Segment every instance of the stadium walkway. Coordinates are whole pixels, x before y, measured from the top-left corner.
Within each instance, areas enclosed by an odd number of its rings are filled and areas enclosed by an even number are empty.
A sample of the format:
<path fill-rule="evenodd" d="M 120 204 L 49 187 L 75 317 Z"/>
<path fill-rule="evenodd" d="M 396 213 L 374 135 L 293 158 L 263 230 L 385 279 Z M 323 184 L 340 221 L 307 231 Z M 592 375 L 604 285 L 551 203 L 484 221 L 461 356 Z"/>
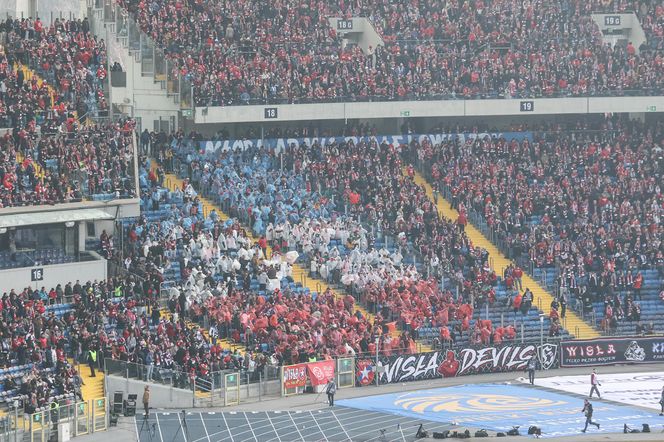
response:
<path fill-rule="evenodd" d="M 329 286 L 328 283 L 320 279 L 309 276 L 309 270 L 296 262 L 292 265 L 293 279 L 296 283 L 300 283 L 305 287 L 309 288 L 311 292 L 320 292 L 329 287 L 332 292 L 336 298 L 343 298 L 345 294 Z M 231 218 L 225 213 L 214 203 L 199 193 L 199 197 L 203 206 L 204 214 L 207 215 L 214 209 L 222 220 L 227 220 Z M 182 189 L 183 181 L 175 175 L 170 173 L 165 175 L 164 186 L 171 191 L 178 187 Z M 355 309 L 360 311 L 372 324 L 374 320 L 374 315 L 369 312 L 356 302 Z M 417 340 L 418 351 L 423 352 L 427 352 L 433 350 L 430 346 L 423 342 Z M 249 238 L 255 243 L 259 240 L 254 236 L 250 227 L 245 226 L 245 230 Z M 240 347 L 225 340 L 224 344 L 234 348 Z M 272 256 L 272 248 L 268 245 L 267 255 Z M 152 167 L 156 167 L 157 162 L 153 158 L 152 163 Z M 397 328 L 397 332 L 402 331 Z"/>
<path fill-rule="evenodd" d="M 465 229 L 467 235 L 474 245 L 481 247 L 487 250 L 493 259 L 494 270 L 502 277 L 503 271 L 511 262 L 507 257 L 476 228 L 469 222 Z M 564 326 L 570 333 L 581 339 L 586 339 L 600 337 L 599 332 L 584 321 L 570 309 L 568 309 L 566 315 Z M 552 295 L 529 275 L 525 271 L 522 279 L 523 287 L 530 288 L 534 296 L 534 305 L 546 313 L 548 308 L 553 300 Z M 439 195 L 437 203 L 437 209 L 440 215 L 451 220 L 456 220 L 458 217 L 458 212 L 451 208 L 451 204 Z M 433 192 L 432 187 L 418 171 L 415 171 L 414 179 L 416 183 L 424 188 L 429 199 L 433 202 Z"/>
<path fill-rule="evenodd" d="M 90 376 L 90 371 L 87 364 L 81 364 L 76 366 L 83 382 L 81 388 L 81 392 L 84 400 L 87 401 L 92 399 L 103 398 L 105 394 L 104 371 L 99 369 L 94 370 L 96 375 L 94 378 Z M 70 363 L 74 361 L 70 361 Z"/>

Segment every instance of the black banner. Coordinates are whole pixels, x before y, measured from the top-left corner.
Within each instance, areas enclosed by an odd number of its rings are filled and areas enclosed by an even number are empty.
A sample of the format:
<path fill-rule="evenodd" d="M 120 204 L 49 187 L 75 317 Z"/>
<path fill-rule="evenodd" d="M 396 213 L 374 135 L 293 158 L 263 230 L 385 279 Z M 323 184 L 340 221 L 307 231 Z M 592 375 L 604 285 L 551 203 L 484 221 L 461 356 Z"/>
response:
<path fill-rule="evenodd" d="M 560 366 L 565 367 L 592 366 L 599 365 L 655 363 L 664 361 L 664 337 L 634 337 L 630 338 L 602 338 L 589 340 L 561 342 L 561 359 Z"/>
<path fill-rule="evenodd" d="M 359 386 L 373 384 L 378 374 L 380 384 L 417 381 L 445 377 L 454 377 L 479 373 L 505 372 L 525 370 L 528 362 L 535 354 L 542 369 L 558 368 L 559 359 L 557 355 L 558 345 L 546 343 L 542 345 L 528 344 L 523 343 L 495 347 L 473 348 L 466 348 L 459 350 L 448 350 L 408 355 L 388 356 L 378 356 L 378 369 L 376 370 L 376 359 L 368 358 L 356 358 L 356 384 Z"/>

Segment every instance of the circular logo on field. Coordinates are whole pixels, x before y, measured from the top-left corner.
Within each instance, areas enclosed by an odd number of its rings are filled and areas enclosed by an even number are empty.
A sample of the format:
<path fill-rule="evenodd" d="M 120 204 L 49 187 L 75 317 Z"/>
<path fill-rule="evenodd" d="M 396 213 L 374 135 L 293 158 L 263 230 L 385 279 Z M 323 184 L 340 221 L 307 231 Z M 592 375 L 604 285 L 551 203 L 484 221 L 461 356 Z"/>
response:
<path fill-rule="evenodd" d="M 558 401 L 540 398 L 478 393 L 479 394 L 447 394 L 432 396 L 425 396 L 396 399 L 395 404 L 407 410 L 422 413 L 426 411 L 441 412 L 439 411 L 456 412 L 501 412 L 527 410 L 537 408 L 545 408 L 564 405 L 568 403 L 564 401 Z"/>

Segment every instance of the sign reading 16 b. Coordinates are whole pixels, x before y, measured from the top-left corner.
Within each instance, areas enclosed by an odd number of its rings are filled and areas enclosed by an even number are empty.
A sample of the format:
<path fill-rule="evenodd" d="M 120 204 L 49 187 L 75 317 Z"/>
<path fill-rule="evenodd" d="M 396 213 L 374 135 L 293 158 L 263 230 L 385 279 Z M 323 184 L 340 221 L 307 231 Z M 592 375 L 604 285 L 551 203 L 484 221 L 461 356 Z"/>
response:
<path fill-rule="evenodd" d="M 353 28 L 353 20 L 351 19 L 341 19 L 337 20 L 337 29 L 340 30 L 352 30 Z"/>

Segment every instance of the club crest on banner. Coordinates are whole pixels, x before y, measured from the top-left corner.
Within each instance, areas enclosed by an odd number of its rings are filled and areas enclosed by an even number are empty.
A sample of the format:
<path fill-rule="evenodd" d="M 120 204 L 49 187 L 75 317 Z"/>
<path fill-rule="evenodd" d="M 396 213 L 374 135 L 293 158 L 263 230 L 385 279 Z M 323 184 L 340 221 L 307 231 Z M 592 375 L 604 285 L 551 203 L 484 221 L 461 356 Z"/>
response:
<path fill-rule="evenodd" d="M 547 370 L 551 368 L 556 364 L 557 360 L 557 353 L 558 345 L 554 344 L 547 343 L 538 347 L 538 358 L 542 369 Z"/>
<path fill-rule="evenodd" d="M 360 359 L 357 363 L 357 369 L 356 373 L 357 381 L 362 386 L 371 384 L 374 382 L 375 372 L 374 362 L 370 360 L 364 359 Z"/>
<path fill-rule="evenodd" d="M 638 345 L 638 341 L 631 341 L 628 346 L 624 354 L 626 361 L 644 361 L 646 357 L 645 349 Z"/>

